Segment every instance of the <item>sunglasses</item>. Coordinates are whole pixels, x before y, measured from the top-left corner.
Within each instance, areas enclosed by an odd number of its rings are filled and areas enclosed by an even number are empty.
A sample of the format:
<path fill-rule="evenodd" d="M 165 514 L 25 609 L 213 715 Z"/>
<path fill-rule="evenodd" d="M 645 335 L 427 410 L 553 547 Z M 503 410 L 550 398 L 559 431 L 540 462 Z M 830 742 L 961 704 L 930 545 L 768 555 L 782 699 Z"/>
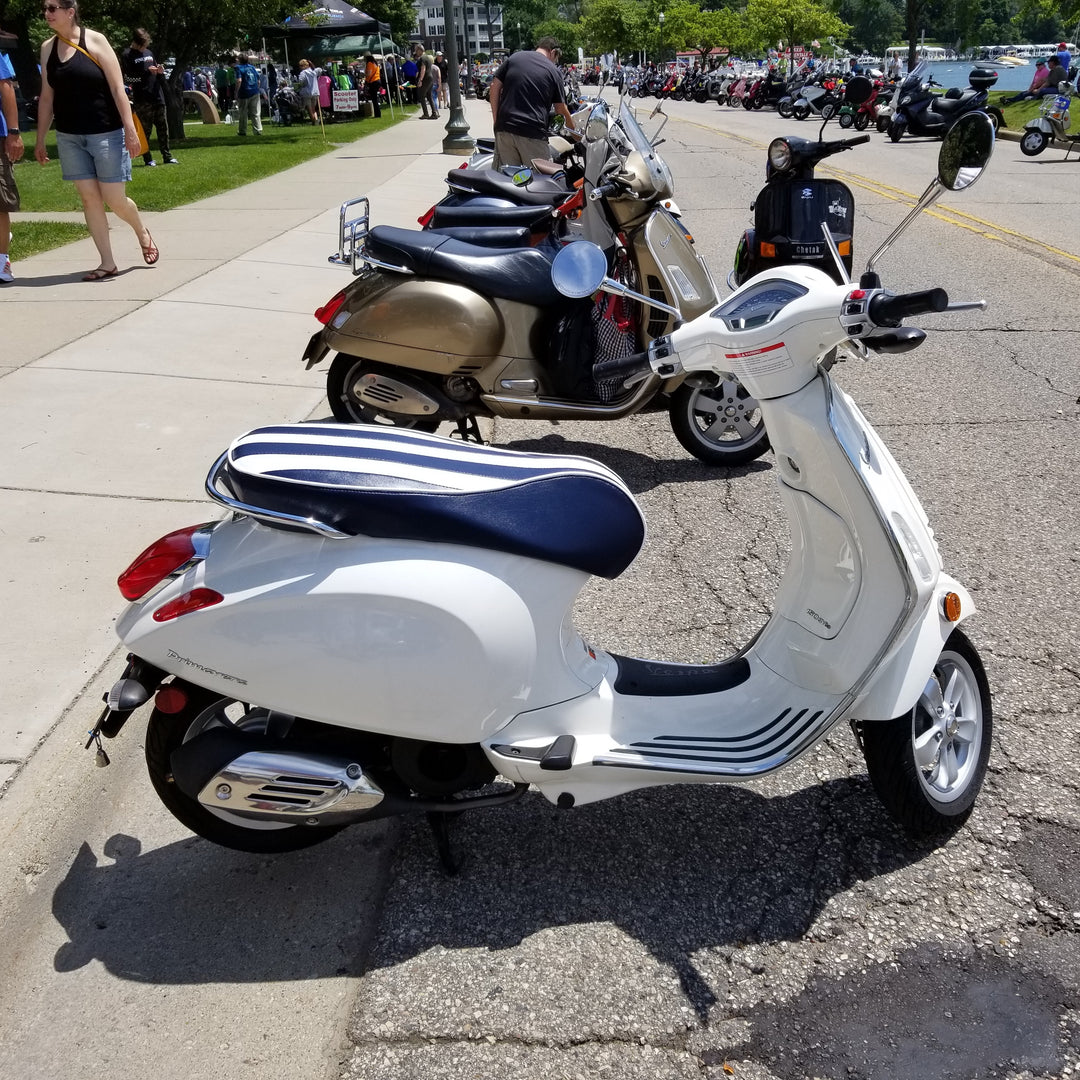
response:
<path fill-rule="evenodd" d="M 61 5 L 52 4 L 48 5 L 43 5 L 43 13 L 49 14 L 54 13 L 61 9 Z"/>

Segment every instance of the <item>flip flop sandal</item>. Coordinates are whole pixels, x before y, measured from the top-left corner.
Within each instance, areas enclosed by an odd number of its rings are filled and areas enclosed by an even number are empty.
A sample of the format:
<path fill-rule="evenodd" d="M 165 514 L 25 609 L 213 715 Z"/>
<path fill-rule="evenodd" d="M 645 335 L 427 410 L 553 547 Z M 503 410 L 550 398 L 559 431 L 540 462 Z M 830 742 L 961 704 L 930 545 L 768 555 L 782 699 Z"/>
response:
<path fill-rule="evenodd" d="M 119 273 L 118 267 L 115 267 L 110 270 L 99 268 L 92 271 L 83 277 L 81 281 L 88 282 L 94 282 L 117 276 Z"/>
<path fill-rule="evenodd" d="M 142 247 L 144 262 L 149 265 L 155 264 L 159 258 L 159 251 L 154 242 L 149 230 L 147 230 L 149 241 L 148 245 Z"/>

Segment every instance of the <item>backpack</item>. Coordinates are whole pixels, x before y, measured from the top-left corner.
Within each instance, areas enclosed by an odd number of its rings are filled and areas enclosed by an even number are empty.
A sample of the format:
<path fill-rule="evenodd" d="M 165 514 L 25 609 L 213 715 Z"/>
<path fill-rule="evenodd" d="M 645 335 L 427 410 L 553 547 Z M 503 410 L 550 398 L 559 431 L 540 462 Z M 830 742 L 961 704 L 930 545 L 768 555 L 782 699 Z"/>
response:
<path fill-rule="evenodd" d="M 255 68 L 250 65 L 245 65 L 242 75 L 242 86 L 245 96 L 253 96 L 258 93 L 259 87 L 259 78 Z"/>

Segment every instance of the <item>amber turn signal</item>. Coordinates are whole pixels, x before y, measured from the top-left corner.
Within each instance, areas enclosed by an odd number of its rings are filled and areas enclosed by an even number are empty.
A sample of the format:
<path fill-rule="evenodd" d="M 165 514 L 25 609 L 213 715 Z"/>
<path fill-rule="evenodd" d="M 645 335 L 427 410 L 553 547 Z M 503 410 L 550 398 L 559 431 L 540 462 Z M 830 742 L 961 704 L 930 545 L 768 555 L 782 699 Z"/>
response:
<path fill-rule="evenodd" d="M 961 600 L 958 594 L 953 592 L 949 592 L 944 595 L 942 602 L 942 611 L 944 616 L 947 621 L 954 623 L 960 619 L 961 613 Z"/>

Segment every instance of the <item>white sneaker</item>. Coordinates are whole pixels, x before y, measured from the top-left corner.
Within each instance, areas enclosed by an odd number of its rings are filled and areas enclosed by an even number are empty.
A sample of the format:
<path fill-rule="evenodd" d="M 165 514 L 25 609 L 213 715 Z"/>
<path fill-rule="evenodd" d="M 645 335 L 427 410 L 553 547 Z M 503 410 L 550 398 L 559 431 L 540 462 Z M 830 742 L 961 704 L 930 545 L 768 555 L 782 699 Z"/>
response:
<path fill-rule="evenodd" d="M 14 280 L 10 259 L 5 258 L 3 265 L 0 268 L 0 282 L 8 283 Z"/>

